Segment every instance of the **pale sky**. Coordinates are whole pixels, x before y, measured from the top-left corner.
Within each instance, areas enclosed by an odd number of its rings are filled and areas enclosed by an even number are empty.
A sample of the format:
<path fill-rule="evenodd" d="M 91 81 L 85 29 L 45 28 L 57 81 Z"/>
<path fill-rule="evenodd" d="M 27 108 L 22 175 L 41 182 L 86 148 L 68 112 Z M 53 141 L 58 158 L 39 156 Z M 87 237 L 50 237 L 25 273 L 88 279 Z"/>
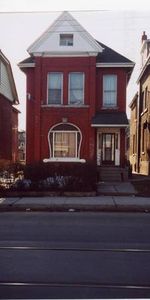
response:
<path fill-rule="evenodd" d="M 146 0 L 135 2 L 136 1 L 94 0 L 90 1 L 84 0 L 54 0 L 0 0 L 0 48 L 4 54 L 9 60 L 11 64 L 20 102 L 18 109 L 22 112 L 19 117 L 19 129 L 25 129 L 25 112 L 26 90 L 26 84 L 25 75 L 19 69 L 17 65 L 18 63 L 29 56 L 26 50 L 51 24 L 60 14 L 62 11 L 66 10 L 70 12 L 79 22 L 93 37 L 136 63 L 136 65 L 127 90 L 127 112 L 129 117 L 129 112 L 128 105 L 131 101 L 137 89 L 136 81 L 140 70 L 140 51 L 141 43 L 140 43 L 142 32 L 145 31 L 149 39 L 150 37 L 150 1 Z"/>

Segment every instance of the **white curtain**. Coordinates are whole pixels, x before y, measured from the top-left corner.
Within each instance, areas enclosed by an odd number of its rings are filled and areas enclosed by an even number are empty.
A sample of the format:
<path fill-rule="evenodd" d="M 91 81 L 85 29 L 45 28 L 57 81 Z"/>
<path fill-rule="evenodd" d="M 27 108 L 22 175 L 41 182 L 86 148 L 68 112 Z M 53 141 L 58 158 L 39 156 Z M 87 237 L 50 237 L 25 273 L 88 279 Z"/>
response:
<path fill-rule="evenodd" d="M 103 78 L 103 105 L 106 106 L 116 106 L 117 102 L 117 76 L 115 75 L 104 75 Z"/>
<path fill-rule="evenodd" d="M 62 73 L 58 73 L 52 72 L 54 73 L 49 73 L 48 76 L 48 103 L 51 104 L 61 104 L 62 87 Z"/>
<path fill-rule="evenodd" d="M 48 74 L 49 78 L 48 83 L 48 88 L 53 89 L 61 89 L 61 81 L 62 73 L 50 73 Z"/>
<path fill-rule="evenodd" d="M 70 78 L 69 82 L 70 86 L 69 85 L 70 93 L 70 103 L 75 104 L 83 104 L 84 90 L 84 74 L 82 73 L 70 73 Z"/>
<path fill-rule="evenodd" d="M 55 132 L 54 139 L 54 157 L 75 157 L 77 156 L 76 149 L 76 132 Z"/>

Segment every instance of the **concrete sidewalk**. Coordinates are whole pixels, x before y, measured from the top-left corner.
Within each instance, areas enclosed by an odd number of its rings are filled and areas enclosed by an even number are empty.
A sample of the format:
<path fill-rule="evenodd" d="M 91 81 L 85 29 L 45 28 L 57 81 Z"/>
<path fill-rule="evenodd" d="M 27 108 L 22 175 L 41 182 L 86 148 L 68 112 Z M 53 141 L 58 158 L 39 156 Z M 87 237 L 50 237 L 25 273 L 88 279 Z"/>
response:
<path fill-rule="evenodd" d="M 26 197 L 18 198 L 20 197 L 10 198 L 0 198 L 0 212 L 13 211 L 103 211 L 126 212 L 124 211 L 131 212 L 150 212 L 150 197 L 146 197 L 124 196 L 97 196 L 93 197 Z"/>
<path fill-rule="evenodd" d="M 99 182 L 97 186 L 97 191 L 99 195 L 103 195 L 122 196 L 130 196 L 137 195 L 137 192 L 134 187 L 132 183 L 128 181 L 126 182 L 115 182 L 111 181 L 113 182 Z"/>

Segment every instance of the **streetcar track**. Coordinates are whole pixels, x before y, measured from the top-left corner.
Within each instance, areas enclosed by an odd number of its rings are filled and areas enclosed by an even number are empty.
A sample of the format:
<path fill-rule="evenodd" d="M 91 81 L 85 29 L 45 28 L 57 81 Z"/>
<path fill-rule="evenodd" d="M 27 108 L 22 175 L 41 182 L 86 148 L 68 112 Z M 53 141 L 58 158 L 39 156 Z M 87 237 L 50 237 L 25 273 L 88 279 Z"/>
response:
<path fill-rule="evenodd" d="M 124 285 L 120 284 L 113 284 L 89 283 L 84 283 L 60 282 L 38 282 L 0 282 L 0 286 L 9 286 L 14 287 L 12 286 L 21 287 L 30 287 L 28 286 L 37 287 L 72 287 L 91 288 L 101 288 L 120 289 L 135 289 L 140 290 L 138 289 L 150 290 L 150 286 L 142 285 L 132 285 L 128 284 Z"/>
<path fill-rule="evenodd" d="M 90 248 L 59 248 L 47 247 L 43 247 L 25 246 L 0 246 L 0 250 L 13 250 L 36 251 L 68 251 L 85 252 L 119 252 L 144 253 L 150 253 L 150 249 L 146 249 L 128 248 L 94 248 L 88 249 Z"/>

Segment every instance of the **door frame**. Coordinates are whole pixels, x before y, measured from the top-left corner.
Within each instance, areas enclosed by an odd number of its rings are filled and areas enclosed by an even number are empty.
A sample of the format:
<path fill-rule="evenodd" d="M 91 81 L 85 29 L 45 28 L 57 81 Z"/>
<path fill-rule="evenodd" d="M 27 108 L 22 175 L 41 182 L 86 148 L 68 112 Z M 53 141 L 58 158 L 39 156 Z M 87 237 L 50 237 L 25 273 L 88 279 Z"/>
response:
<path fill-rule="evenodd" d="M 102 142 L 101 140 L 102 144 L 102 165 L 115 165 L 115 133 L 109 132 L 111 133 L 102 133 Z M 111 160 L 107 159 L 107 148 L 110 152 L 111 153 L 108 153 L 109 156 L 110 154 L 110 159 Z M 110 141 L 107 141 L 106 138 L 108 134 L 110 137 Z M 110 147 L 106 147 L 108 142 L 109 144 L 110 142 Z"/>
<path fill-rule="evenodd" d="M 103 133 L 114 134 L 115 136 L 115 150 L 114 164 L 112 165 L 117 166 L 121 165 L 120 164 L 120 128 L 115 128 L 116 127 L 112 128 L 97 128 L 97 165 L 102 165 L 102 135 Z M 105 165 L 104 163 L 103 165 Z"/>

